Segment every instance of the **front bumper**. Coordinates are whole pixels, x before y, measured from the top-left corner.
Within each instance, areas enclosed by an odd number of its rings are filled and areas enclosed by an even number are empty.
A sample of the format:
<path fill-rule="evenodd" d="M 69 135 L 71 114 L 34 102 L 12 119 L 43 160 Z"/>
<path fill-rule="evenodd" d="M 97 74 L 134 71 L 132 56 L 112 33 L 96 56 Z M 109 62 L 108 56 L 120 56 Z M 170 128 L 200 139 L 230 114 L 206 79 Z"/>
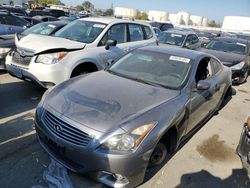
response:
<path fill-rule="evenodd" d="M 249 177 L 250 175 L 250 132 L 247 127 L 248 126 L 244 125 L 240 139 L 239 144 L 237 148 L 237 152 L 241 159 L 243 167 L 247 170 L 248 174 Z"/>
<path fill-rule="evenodd" d="M 42 121 L 39 121 L 40 118 L 36 115 L 35 126 L 39 141 L 42 146 L 51 157 L 52 157 L 67 168 L 75 172 L 90 175 L 90 177 L 102 183 L 112 187 L 134 187 L 138 185 L 143 182 L 149 159 L 151 155 L 152 151 L 145 151 L 140 147 L 135 151 L 130 153 L 118 154 L 112 154 L 107 151 L 102 150 L 95 147 L 91 147 L 91 144 L 85 147 L 78 146 L 68 142 L 58 137 L 51 132 L 47 128 Z M 115 178 L 114 179 L 114 175 L 120 175 L 124 178 L 119 180 Z"/>
<path fill-rule="evenodd" d="M 32 58 L 30 63 L 28 64 L 30 65 L 22 65 L 17 62 L 13 61 L 11 56 L 7 55 L 6 60 L 6 68 L 10 75 L 11 75 L 18 78 L 23 80 L 32 82 L 44 88 L 49 88 L 66 80 L 69 79 L 69 74 L 66 67 L 59 63 L 51 65 L 47 65 L 39 63 L 35 63 L 35 57 Z"/>

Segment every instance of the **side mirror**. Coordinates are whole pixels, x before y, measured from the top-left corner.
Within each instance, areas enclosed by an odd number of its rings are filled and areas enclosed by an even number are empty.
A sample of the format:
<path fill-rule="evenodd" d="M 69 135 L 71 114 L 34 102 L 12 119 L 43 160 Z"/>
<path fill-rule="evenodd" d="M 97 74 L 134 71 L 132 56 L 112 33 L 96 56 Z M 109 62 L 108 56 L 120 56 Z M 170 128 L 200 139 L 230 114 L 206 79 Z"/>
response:
<path fill-rule="evenodd" d="M 208 90 L 211 86 L 212 85 L 208 82 L 204 80 L 200 80 L 197 85 L 197 90 Z"/>
<path fill-rule="evenodd" d="M 109 50 L 110 46 L 116 46 L 117 42 L 116 40 L 109 40 L 106 42 L 105 49 L 108 50 Z"/>

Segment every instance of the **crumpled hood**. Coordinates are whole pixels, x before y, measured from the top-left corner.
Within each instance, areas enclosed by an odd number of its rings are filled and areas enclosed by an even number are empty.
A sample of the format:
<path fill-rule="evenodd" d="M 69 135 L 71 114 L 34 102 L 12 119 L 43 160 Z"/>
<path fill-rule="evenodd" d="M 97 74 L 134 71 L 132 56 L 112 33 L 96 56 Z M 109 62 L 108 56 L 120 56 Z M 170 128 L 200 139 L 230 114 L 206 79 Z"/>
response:
<path fill-rule="evenodd" d="M 200 51 L 208 53 L 213 55 L 219 59 L 225 66 L 232 66 L 244 60 L 245 56 L 244 55 L 232 53 L 219 51 L 215 50 L 207 49 L 202 48 L 204 49 L 200 49 Z"/>
<path fill-rule="evenodd" d="M 108 132 L 118 128 L 123 123 L 138 116 L 151 109 L 179 95 L 180 91 L 170 90 L 141 83 L 114 75 L 105 71 L 101 71 L 84 76 L 84 78 L 80 77 L 75 78 L 61 84 L 50 92 L 46 100 L 46 104 L 49 104 L 53 109 L 74 121 L 97 131 L 104 132 Z"/>
<path fill-rule="evenodd" d="M 84 43 L 74 41 L 63 38 L 57 37 L 47 36 L 43 35 L 29 34 L 29 35 L 24 37 L 19 40 L 18 39 L 16 35 L 15 39 L 15 43 L 17 47 L 18 48 L 22 48 L 27 49 L 34 52 L 34 54 L 42 53 L 43 52 L 53 50 L 58 50 L 58 49 L 63 51 L 64 50 L 79 50 L 84 48 L 86 44 Z"/>

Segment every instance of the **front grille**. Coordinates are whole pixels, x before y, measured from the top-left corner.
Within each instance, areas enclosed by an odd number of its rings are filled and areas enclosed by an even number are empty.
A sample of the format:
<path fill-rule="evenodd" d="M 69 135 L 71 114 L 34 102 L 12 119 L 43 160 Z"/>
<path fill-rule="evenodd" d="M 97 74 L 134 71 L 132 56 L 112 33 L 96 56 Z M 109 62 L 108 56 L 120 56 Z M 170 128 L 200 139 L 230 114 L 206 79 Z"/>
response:
<path fill-rule="evenodd" d="M 27 66 L 29 65 L 31 60 L 32 56 L 21 56 L 18 51 L 14 51 L 13 54 L 13 60 L 18 64 L 24 65 Z"/>
<path fill-rule="evenodd" d="M 86 133 L 72 126 L 58 118 L 54 115 L 51 113 L 47 111 L 46 110 L 42 120 L 45 126 L 53 133 L 62 139 L 67 141 L 73 144 L 81 146 L 87 146 L 90 141 L 91 141 L 92 137 Z"/>

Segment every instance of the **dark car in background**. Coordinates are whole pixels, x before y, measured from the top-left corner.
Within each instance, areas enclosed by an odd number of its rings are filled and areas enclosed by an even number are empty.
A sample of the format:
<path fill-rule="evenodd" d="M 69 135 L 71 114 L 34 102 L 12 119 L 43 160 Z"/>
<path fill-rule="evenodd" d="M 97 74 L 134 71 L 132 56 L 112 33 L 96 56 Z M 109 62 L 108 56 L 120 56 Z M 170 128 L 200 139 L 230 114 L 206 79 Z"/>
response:
<path fill-rule="evenodd" d="M 250 65 L 250 42 L 246 40 L 236 38 L 226 37 L 219 37 L 214 39 L 207 44 L 206 48 L 201 49 L 201 51 L 206 52 L 212 54 L 218 58 L 224 65 L 230 67 L 232 70 L 232 79 L 234 84 L 240 84 L 246 81 L 247 78 L 249 73 Z"/>
<path fill-rule="evenodd" d="M 6 6 L 2 7 L 0 5 L 0 11 L 6 10 L 7 11 L 11 13 L 16 15 L 17 16 L 28 16 L 28 15 L 25 10 L 26 9 L 21 8 L 7 7 Z"/>
<path fill-rule="evenodd" d="M 241 159 L 243 167 L 247 170 L 249 178 L 250 176 L 250 115 L 249 115 L 246 122 L 244 123 L 240 139 L 237 149 L 237 152 Z"/>
<path fill-rule="evenodd" d="M 27 28 L 31 26 L 31 24 L 27 21 L 5 10 L 0 10 L 0 35 L 4 35 L 11 34 L 20 33 L 26 29 Z"/>
<path fill-rule="evenodd" d="M 196 33 L 198 37 L 201 42 L 201 46 L 205 46 L 213 39 L 219 35 L 215 33 L 210 31 L 196 31 Z"/>
<path fill-rule="evenodd" d="M 51 9 L 43 9 L 41 10 L 32 10 L 29 14 L 29 16 L 33 17 L 34 16 L 52 16 L 57 18 L 59 17 L 66 16 L 66 14 L 63 10 Z"/>
<path fill-rule="evenodd" d="M 191 49 L 193 50 L 198 49 L 201 47 L 201 43 L 199 40 L 197 35 L 193 32 L 182 30 L 170 29 L 172 30 L 165 31 L 160 33 L 158 37 L 159 41 L 160 44 L 164 44 L 178 46 L 178 47 Z"/>
<path fill-rule="evenodd" d="M 33 26 L 27 29 L 21 33 L 20 34 L 16 34 L 19 39 L 30 34 L 48 35 L 52 35 L 57 31 L 66 25 L 69 22 L 61 21 L 56 21 L 52 22 L 44 22 Z M 15 48 L 14 35 L 12 38 L 2 37 L 0 35 L 0 69 L 5 69 L 5 59 L 7 55 L 10 50 Z"/>
<path fill-rule="evenodd" d="M 149 22 L 149 24 L 153 27 L 159 28 L 161 31 L 166 31 L 175 27 L 173 25 L 172 23 L 162 22 Z"/>
<path fill-rule="evenodd" d="M 69 169 L 75 172 L 89 174 L 104 184 L 113 187 L 134 187 L 143 182 L 147 167 L 159 165 L 166 161 L 170 155 L 174 153 L 185 137 L 200 124 L 213 115 L 218 109 L 231 92 L 231 70 L 227 67 L 223 66 L 219 60 L 211 55 L 191 50 L 171 47 L 167 48 L 163 47 L 145 47 L 132 51 L 105 70 L 77 77 L 64 82 L 48 90 L 43 96 L 36 109 L 35 125 L 38 138 L 43 148 L 54 158 Z"/>
<path fill-rule="evenodd" d="M 10 38 L 6 38 L 2 36 L 0 36 L 0 70 L 5 70 L 5 58 L 8 53 L 11 49 L 15 47 L 14 39 L 13 38 L 15 37 Z"/>

